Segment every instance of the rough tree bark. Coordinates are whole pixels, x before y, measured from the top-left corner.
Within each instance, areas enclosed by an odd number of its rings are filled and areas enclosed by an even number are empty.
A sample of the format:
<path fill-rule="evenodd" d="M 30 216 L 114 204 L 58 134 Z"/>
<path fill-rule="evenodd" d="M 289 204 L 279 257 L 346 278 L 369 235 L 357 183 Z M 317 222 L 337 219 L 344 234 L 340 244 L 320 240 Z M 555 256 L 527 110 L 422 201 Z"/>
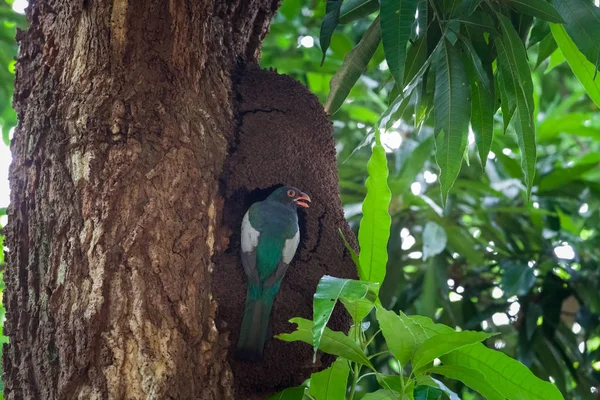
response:
<path fill-rule="evenodd" d="M 6 296 L 7 318 L 5 330 L 11 341 L 4 353 L 6 399 L 139 399 L 232 398 L 230 369 L 225 361 L 226 350 L 214 325 L 215 303 L 207 294 L 210 284 L 211 256 L 223 238 L 217 229 L 222 203 L 217 184 L 227 152 L 227 140 L 235 131 L 230 72 L 239 56 L 253 61 L 279 0 L 78 0 L 32 1 L 27 14 L 31 27 L 18 36 L 20 46 L 14 102 L 20 121 L 12 146 L 14 162 L 11 168 L 11 205 L 7 241 L 9 247 Z"/>
<path fill-rule="evenodd" d="M 307 349 L 287 373 L 275 378 L 266 368 L 236 364 L 229 353 L 230 343 L 235 343 L 242 305 L 243 274 L 234 248 L 241 212 L 268 187 L 284 182 L 308 188 L 323 203 L 303 220 L 304 239 L 298 263 L 306 272 L 293 272 L 275 306 L 275 328 L 282 329 L 286 319 L 295 315 L 310 317 L 310 300 L 319 276 L 325 273 L 351 277 L 353 268 L 340 243 L 335 242 L 338 226 L 346 230 L 337 189 L 332 131 L 318 102 L 291 80 L 252 74 L 246 89 L 237 91 L 234 71 L 239 60 L 256 62 L 262 41 L 279 0 L 33 0 L 27 12 L 31 27 L 17 36 L 20 44 L 14 102 L 20 120 L 12 143 L 11 202 L 7 231 L 6 310 L 5 334 L 11 339 L 4 349 L 5 395 L 7 399 L 219 399 L 247 398 L 302 380 L 314 369 Z M 284 144 L 283 162 L 295 167 L 286 168 L 269 158 L 280 136 L 276 129 L 294 131 L 308 114 L 313 121 Z M 285 101 L 285 87 L 291 87 L 297 103 L 309 111 L 274 110 Z M 273 366 L 284 364 L 281 344 L 269 344 L 265 352 Z M 307 162 L 298 156 L 303 139 L 311 141 L 307 151 L 323 155 Z M 264 79 L 276 81 L 275 88 L 261 100 Z M 268 385 L 233 382 L 271 376 Z M 243 170 L 242 176 L 256 167 L 260 177 L 239 178 L 232 169 Z M 271 146 L 263 149 L 256 133 L 264 131 Z M 344 317 L 333 320 L 338 327 L 344 324 Z M 277 119 L 274 130 L 263 129 Z M 291 301 L 299 307 L 284 307 Z"/>

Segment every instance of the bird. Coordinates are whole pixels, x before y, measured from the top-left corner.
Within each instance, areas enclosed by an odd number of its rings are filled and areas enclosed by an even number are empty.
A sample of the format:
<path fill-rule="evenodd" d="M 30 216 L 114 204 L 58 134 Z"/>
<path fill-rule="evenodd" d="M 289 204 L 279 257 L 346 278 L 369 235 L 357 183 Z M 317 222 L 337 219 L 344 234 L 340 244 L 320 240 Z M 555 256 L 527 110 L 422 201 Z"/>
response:
<path fill-rule="evenodd" d="M 294 257 L 300 240 L 297 208 L 308 208 L 311 200 L 307 194 L 292 186 L 283 186 L 274 190 L 265 200 L 252 204 L 243 217 L 241 228 L 241 260 L 248 282 L 244 314 L 237 349 L 238 358 L 247 361 L 262 361 L 263 348 L 268 336 L 270 316 L 273 303 L 289 265 Z"/>

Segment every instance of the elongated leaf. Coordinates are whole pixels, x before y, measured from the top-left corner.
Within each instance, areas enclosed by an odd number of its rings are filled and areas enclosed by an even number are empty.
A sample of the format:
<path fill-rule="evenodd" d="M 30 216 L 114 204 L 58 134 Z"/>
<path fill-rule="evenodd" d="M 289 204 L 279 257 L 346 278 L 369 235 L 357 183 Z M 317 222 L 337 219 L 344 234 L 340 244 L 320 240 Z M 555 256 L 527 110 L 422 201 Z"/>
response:
<path fill-rule="evenodd" d="M 496 106 L 495 105 L 493 82 L 488 81 L 487 86 L 482 77 L 488 78 L 479 58 L 471 44 L 469 52 L 472 52 L 470 59 L 465 61 L 465 66 L 470 83 L 471 103 L 471 126 L 474 133 L 479 154 L 482 166 L 485 170 L 486 161 L 493 141 L 494 129 L 493 123 Z M 477 72 L 479 68 L 482 70 Z"/>
<path fill-rule="evenodd" d="M 540 43 L 538 55 L 535 67 L 536 68 L 556 50 L 558 46 L 552 34 L 548 34 Z"/>
<path fill-rule="evenodd" d="M 392 123 L 392 116 L 396 114 L 397 111 L 403 107 L 406 99 L 408 99 L 413 90 L 421 81 L 425 73 L 431 64 L 438 56 L 439 51 L 442 46 L 443 40 L 440 40 L 425 62 L 421 66 L 414 77 L 412 79 L 404 88 L 397 97 L 390 105 L 382 115 L 378 124 L 380 130 L 387 130 Z"/>
<path fill-rule="evenodd" d="M 335 113 L 340 108 L 350 91 L 365 69 L 373 56 L 380 42 L 381 37 L 380 30 L 379 17 L 377 17 L 363 36 L 361 40 L 353 50 L 347 54 L 342 65 L 332 78 L 330 82 L 330 91 L 324 106 L 325 111 L 331 115 Z"/>
<path fill-rule="evenodd" d="M 483 85 L 486 90 L 491 93 L 491 86 L 488 74 L 484 68 L 479 56 L 476 51 L 469 39 L 461 35 L 457 37 L 460 39 L 462 47 L 464 48 L 466 54 L 468 54 L 469 63 L 465 62 L 466 67 L 467 65 L 467 70 L 469 70 L 468 66 L 472 67 L 473 72 L 475 72 L 477 79 L 480 85 Z"/>
<path fill-rule="evenodd" d="M 548 22 L 537 18 L 534 22 L 528 42 L 528 48 L 529 48 L 538 43 L 546 37 L 550 32 L 550 28 Z"/>
<path fill-rule="evenodd" d="M 582 113 L 578 112 L 572 113 L 564 113 L 554 113 L 546 117 L 538 127 L 537 138 L 540 142 L 546 140 L 552 140 L 558 135 L 562 133 L 580 136 L 591 137 L 600 140 L 600 128 L 592 126 L 585 126 L 589 125 L 589 121 L 593 121 L 595 117 L 593 113 Z"/>
<path fill-rule="evenodd" d="M 524 46 L 509 19 L 500 14 L 498 16 L 502 30 L 502 38 L 497 38 L 495 42 L 498 50 L 498 66 L 502 72 L 509 105 L 516 104 L 516 111 L 514 123 L 518 144 L 521 151 L 521 166 L 525 176 L 528 198 L 530 195 L 535 176 L 536 164 L 536 150 L 533 91 L 533 84 Z"/>
<path fill-rule="evenodd" d="M 490 333 L 470 331 L 463 331 L 440 334 L 435 336 L 425 341 L 417 350 L 414 356 L 413 363 L 413 370 L 417 370 L 431 362 L 435 359 L 447 354 L 455 350 L 474 343 L 480 342 L 496 334 Z"/>
<path fill-rule="evenodd" d="M 320 344 L 319 349 L 326 353 L 336 355 L 369 367 L 373 368 L 369 360 L 357 343 L 352 340 L 342 332 L 335 331 L 325 328 Z M 298 325 L 295 332 L 276 335 L 275 337 L 281 340 L 289 342 L 301 341 L 311 345 L 313 344 L 312 336 L 313 322 L 302 318 L 292 318 L 290 322 Z"/>
<path fill-rule="evenodd" d="M 559 390 L 551 383 L 540 380 L 524 365 L 502 353 L 488 348 L 481 344 L 468 345 L 441 358 L 444 365 L 465 366 L 482 372 L 494 388 L 505 397 L 502 398 L 517 399 L 560 400 L 564 399 Z"/>
<path fill-rule="evenodd" d="M 372 154 L 367 166 L 369 176 L 366 181 L 367 193 L 362 208 L 363 216 L 361 220 L 358 235 L 360 250 L 359 260 L 360 264 L 359 275 L 360 279 L 364 281 L 382 283 L 385 277 L 388 257 L 387 246 L 391 224 L 391 218 L 389 214 L 389 206 L 391 199 L 391 193 L 387 184 L 388 170 L 385 150 L 380 140 L 379 131 L 376 129 L 375 136 L 376 141 L 372 150 Z"/>
<path fill-rule="evenodd" d="M 561 16 L 555 8 L 544 0 L 510 0 L 510 5 L 518 11 L 547 21 L 559 23 L 563 23 L 564 22 Z"/>
<path fill-rule="evenodd" d="M 594 79 L 596 72 L 596 67 L 585 58 L 584 54 L 581 53 L 571 38 L 567 34 L 564 27 L 558 24 L 551 24 L 551 30 L 554 38 L 572 71 L 582 84 L 588 95 L 597 106 L 600 107 L 600 80 Z"/>
<path fill-rule="evenodd" d="M 427 29 L 428 9 L 429 7 L 428 0 L 417 0 L 417 11 L 418 15 L 413 24 L 411 30 L 411 39 L 413 42 L 422 37 L 425 36 Z M 407 59 L 410 60 L 410 55 Z"/>
<path fill-rule="evenodd" d="M 399 400 L 401 399 L 401 395 L 399 393 L 392 391 L 388 389 L 382 389 L 372 393 L 368 393 L 364 396 L 363 396 L 361 400 Z"/>
<path fill-rule="evenodd" d="M 346 391 L 346 386 L 349 373 L 349 368 L 347 360 L 338 357 L 331 367 L 319 372 L 312 374 L 310 380 L 310 395 L 316 400 L 337 400 L 344 399 Z"/>
<path fill-rule="evenodd" d="M 321 66 L 325 59 L 327 50 L 331 42 L 331 38 L 335 30 L 339 23 L 340 10 L 343 0 L 327 0 L 326 5 L 326 13 L 321 25 L 320 36 L 320 43 L 322 51 L 322 55 Z"/>
<path fill-rule="evenodd" d="M 598 153 L 591 153 L 589 157 L 584 158 L 570 167 L 561 168 L 557 168 L 547 175 L 542 178 L 539 186 L 540 192 L 547 192 L 560 187 L 568 183 L 578 179 L 581 179 L 582 175 L 591 170 L 597 169 L 600 162 Z"/>
<path fill-rule="evenodd" d="M 551 71 L 556 67 L 560 65 L 564 62 L 566 61 L 561 51 L 557 49 L 551 54 L 547 68 L 544 70 L 544 74 L 548 74 Z"/>
<path fill-rule="evenodd" d="M 376 315 L 389 350 L 403 367 L 409 362 L 420 345 L 427 340 L 428 336 L 425 330 L 417 321 L 401 312 L 400 316 L 392 311 L 388 311 L 378 306 Z"/>
<path fill-rule="evenodd" d="M 351 247 L 349 243 L 346 239 L 340 227 L 338 230 L 341 237 L 344 243 L 345 247 L 349 252 L 354 263 L 357 268 L 357 272 L 358 272 L 360 263 L 359 261 L 359 257 L 355 250 Z"/>
<path fill-rule="evenodd" d="M 410 82 L 417 74 L 422 65 L 424 64 L 427 58 L 427 41 L 425 37 L 421 37 L 409 48 L 406 63 L 406 67 L 404 77 L 404 82 Z"/>
<path fill-rule="evenodd" d="M 551 0 L 553 4 L 565 21 L 565 27 L 567 32 L 579 49 L 594 66 L 598 69 L 600 60 L 600 8 L 595 6 L 591 0 Z"/>
<path fill-rule="evenodd" d="M 341 300 L 352 317 L 356 326 L 370 312 L 374 305 L 379 288 L 379 283 L 364 282 L 348 279 L 337 278 L 326 275 L 320 281 L 314 296 L 314 307 L 313 345 L 316 358 L 316 352 L 320 345 L 321 338 L 337 301 Z"/>
<path fill-rule="evenodd" d="M 443 392 L 441 389 L 425 385 L 415 387 L 413 394 L 415 400 L 439 400 L 442 396 Z"/>
<path fill-rule="evenodd" d="M 399 375 L 394 375 L 378 374 L 376 377 L 380 385 L 381 386 L 387 389 L 398 392 L 402 392 L 402 386 L 401 381 Z"/>
<path fill-rule="evenodd" d="M 511 77 L 510 75 L 505 79 L 501 69 L 497 68 L 496 71 L 496 82 L 495 86 L 498 90 L 500 95 L 500 105 L 502 113 L 503 121 L 503 132 L 505 135 L 516 110 L 516 105 L 514 101 L 510 105 L 509 100 L 509 96 L 506 89 L 509 85 L 512 85 Z"/>
<path fill-rule="evenodd" d="M 524 296 L 530 291 L 534 284 L 536 279 L 534 273 L 533 268 L 530 268 L 526 265 L 515 263 L 505 263 L 504 268 L 504 274 L 502 275 L 501 286 L 507 297 L 511 297 L 515 295 L 520 296 Z"/>
<path fill-rule="evenodd" d="M 486 397 L 494 399 L 553 400 L 563 400 L 562 396 L 556 387 L 549 382 L 543 381 L 538 378 L 526 367 L 521 363 L 500 352 L 488 348 L 479 342 L 458 349 L 442 357 L 441 360 L 444 366 L 451 366 L 466 367 L 480 372 L 494 389 L 501 394 L 501 397 Z M 434 323 L 428 318 L 420 316 L 410 316 L 413 320 L 421 326 L 427 338 L 453 331 L 449 326 Z"/>
<path fill-rule="evenodd" d="M 377 11 L 379 8 L 379 4 L 377 0 L 346 0 L 341 7 L 339 18 L 339 23 L 344 24 L 348 23 Z"/>
<path fill-rule="evenodd" d="M 406 58 L 406 50 L 412 25 L 415 19 L 415 14 L 417 6 L 417 0 L 381 0 L 380 7 L 381 10 L 380 15 L 381 33 L 385 56 L 391 73 L 399 87 L 403 88 L 403 81 Z"/>
<path fill-rule="evenodd" d="M 429 369 L 428 372 L 442 375 L 452 379 L 458 380 L 484 396 L 489 400 L 504 400 L 505 398 L 487 381 L 485 376 L 480 372 L 474 369 L 457 365 L 452 365 L 448 366 L 444 365 L 445 366 L 440 366 Z"/>
<path fill-rule="evenodd" d="M 459 51 L 444 38 L 443 43 L 438 59 L 436 73 L 436 83 L 434 99 L 435 116 L 436 150 L 436 160 L 441 171 L 440 180 L 443 204 L 445 203 L 448 193 L 460 171 L 463 155 L 468 142 L 468 126 L 470 117 L 469 86 L 464 66 Z"/>
<path fill-rule="evenodd" d="M 459 396 L 454 392 L 447 387 L 444 383 L 434 378 L 428 378 L 435 384 L 448 396 L 449 400 L 461 400 Z"/>

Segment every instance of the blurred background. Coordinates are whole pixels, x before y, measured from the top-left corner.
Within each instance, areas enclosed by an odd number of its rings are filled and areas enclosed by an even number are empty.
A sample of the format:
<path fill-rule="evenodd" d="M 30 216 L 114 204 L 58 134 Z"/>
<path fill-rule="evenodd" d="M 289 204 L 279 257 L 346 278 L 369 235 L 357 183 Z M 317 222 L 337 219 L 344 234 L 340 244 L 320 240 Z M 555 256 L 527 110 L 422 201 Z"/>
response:
<path fill-rule="evenodd" d="M 534 76 L 538 139 L 537 175 L 531 202 L 526 199 L 515 137 L 511 131 L 504 135 L 500 116 L 485 170 L 480 163 L 471 134 L 468 160 L 450 194 L 447 207 L 443 208 L 437 179 L 439 171 L 433 156 L 432 129 L 426 125 L 417 133 L 412 120 L 401 120 L 382 134 L 390 170 L 392 230 L 389 245 L 388 273 L 380 296 L 385 308 L 426 315 L 455 328 L 503 333 L 490 342 L 497 349 L 519 359 L 543 379 L 552 380 L 568 399 L 600 399 L 600 370 L 600 111 L 588 98 L 558 49 L 540 65 L 535 62 L 538 49 L 534 45 L 529 51 Z M 338 27 L 322 67 L 318 38 L 325 9 L 324 0 L 284 0 L 263 46 L 261 65 L 295 77 L 324 102 L 329 90 L 329 82 L 347 54 L 360 39 L 372 21 L 364 19 Z M 340 110 L 331 117 L 336 137 L 341 194 L 347 218 L 355 231 L 360 221 L 370 147 L 364 139 L 386 109 L 392 86 L 381 46 Z M 0 143 L 0 227 L 6 224 L 5 207 L 9 204 L 8 171 L 10 152 L 8 146 L 16 117 L 10 105 L 14 78 L 15 28 L 26 26 L 22 13 L 27 3 L 22 0 L 0 3 L 0 121 L 3 139 Z M 455 381 L 447 384 L 464 399 L 479 398 Z M 372 383 L 367 378 L 360 382 L 363 391 L 369 391 Z M 4 258 L 0 251 L 0 269 L 4 271 Z M 4 308 L 0 308 L 0 320 L 4 319 Z M 374 359 L 387 364 L 384 357 Z"/>

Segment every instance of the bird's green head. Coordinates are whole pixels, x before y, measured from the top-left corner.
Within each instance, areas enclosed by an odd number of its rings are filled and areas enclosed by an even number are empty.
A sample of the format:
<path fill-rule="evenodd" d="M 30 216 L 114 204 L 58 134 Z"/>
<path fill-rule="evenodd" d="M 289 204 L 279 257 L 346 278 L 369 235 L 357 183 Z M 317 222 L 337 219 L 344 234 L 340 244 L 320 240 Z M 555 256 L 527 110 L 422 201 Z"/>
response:
<path fill-rule="evenodd" d="M 308 203 L 311 201 L 310 197 L 305 193 L 294 187 L 290 186 L 284 186 L 277 189 L 270 194 L 267 199 L 269 201 L 275 201 L 280 202 L 288 206 L 297 206 L 305 208 L 309 207 Z"/>

